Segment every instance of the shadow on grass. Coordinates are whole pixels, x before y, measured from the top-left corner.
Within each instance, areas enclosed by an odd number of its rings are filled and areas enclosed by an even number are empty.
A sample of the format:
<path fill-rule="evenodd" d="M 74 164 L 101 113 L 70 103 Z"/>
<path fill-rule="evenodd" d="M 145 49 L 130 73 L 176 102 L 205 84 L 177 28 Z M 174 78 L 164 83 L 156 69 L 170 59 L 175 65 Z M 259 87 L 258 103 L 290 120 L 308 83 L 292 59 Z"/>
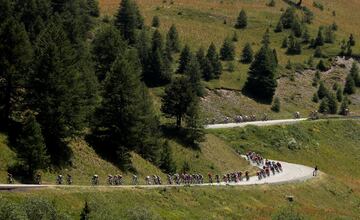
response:
<path fill-rule="evenodd" d="M 192 131 L 189 129 L 178 127 L 174 125 L 168 124 L 166 125 L 162 125 L 161 128 L 162 132 L 166 138 L 174 140 L 176 142 L 181 145 L 185 147 L 191 148 L 191 149 L 201 151 L 199 143 L 194 142 L 190 137 Z"/>

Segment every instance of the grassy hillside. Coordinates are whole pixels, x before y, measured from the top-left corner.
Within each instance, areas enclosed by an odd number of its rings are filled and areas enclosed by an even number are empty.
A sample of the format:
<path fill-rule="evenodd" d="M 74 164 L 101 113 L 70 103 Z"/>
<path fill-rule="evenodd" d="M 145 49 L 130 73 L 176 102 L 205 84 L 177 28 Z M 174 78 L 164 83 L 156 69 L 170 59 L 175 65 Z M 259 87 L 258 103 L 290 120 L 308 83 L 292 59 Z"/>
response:
<path fill-rule="evenodd" d="M 301 72 L 297 72 L 283 77 L 278 80 L 278 87 L 275 96 L 280 97 L 281 107 L 281 111 L 278 113 L 271 111 L 271 106 L 256 102 L 256 101 L 245 96 L 239 91 L 234 91 L 222 89 L 218 90 L 209 90 L 207 96 L 202 101 L 202 107 L 205 118 L 218 120 L 222 122 L 225 116 L 232 117 L 239 114 L 248 115 L 255 114 L 260 117 L 266 112 L 271 119 L 284 118 L 292 118 L 294 112 L 299 111 L 303 117 L 307 117 L 310 112 L 318 109 L 319 103 L 312 102 L 312 98 L 315 92 L 316 93 L 318 88 L 313 86 L 312 84 L 315 74 L 315 70 L 308 70 Z M 345 85 L 345 79 L 350 70 L 353 60 L 338 60 L 340 61 L 334 63 L 334 65 L 330 71 L 321 73 L 321 80 L 324 80 L 326 86 L 331 92 L 336 93 L 336 91 L 332 90 L 334 84 L 336 83 L 342 87 Z M 360 115 L 360 90 L 358 89 L 357 93 L 349 96 L 351 103 L 349 107 L 351 111 L 352 115 Z M 338 103 L 338 107 L 340 107 L 340 103 Z"/>
<path fill-rule="evenodd" d="M 201 46 L 207 47 L 213 41 L 219 49 L 225 37 L 233 35 L 235 21 L 241 9 L 246 10 L 248 17 L 248 27 L 244 30 L 237 30 L 239 40 L 236 44 L 238 59 L 244 45 L 248 42 L 252 44 L 254 50 L 259 49 L 261 40 L 266 28 L 270 28 L 271 32 L 271 46 L 277 49 L 280 64 L 285 65 L 289 59 L 293 62 L 304 63 L 315 50 L 304 47 L 301 55 L 291 56 L 285 55 L 285 50 L 280 48 L 283 38 L 289 35 L 289 30 L 282 33 L 274 33 L 272 30 L 276 25 L 283 10 L 290 6 L 281 0 L 276 0 L 276 7 L 270 7 L 266 6 L 267 0 L 242 0 L 238 1 L 226 0 L 200 0 L 196 1 L 186 0 L 165 1 L 161 0 L 136 0 L 145 18 L 146 23 L 150 25 L 153 16 L 156 15 L 160 18 L 161 24 L 160 29 L 164 34 L 172 24 L 176 24 L 182 41 L 188 43 L 194 51 Z M 340 50 L 340 41 L 347 38 L 352 32 L 357 40 L 360 36 L 360 30 L 357 28 L 360 24 L 360 17 L 356 11 L 360 10 L 360 2 L 353 0 L 349 1 L 343 0 L 326 1 L 318 0 L 325 8 L 323 11 L 313 6 L 313 0 L 307 0 L 303 3 L 315 14 L 313 24 L 309 25 L 309 30 L 312 37 L 315 37 L 319 26 L 324 25 L 329 25 L 336 21 L 340 29 L 336 33 L 336 43 L 324 45 L 323 50 L 330 55 L 336 55 Z M 245 82 L 248 65 L 244 65 L 236 62 L 234 73 L 225 72 L 220 79 L 208 83 L 208 87 L 213 88 L 221 88 L 240 89 Z M 101 11 L 103 15 L 113 15 L 117 10 L 120 0 L 100 0 Z M 358 43 L 354 49 L 355 54 L 360 51 L 360 47 Z M 336 16 L 332 15 L 335 10 Z"/>
<path fill-rule="evenodd" d="M 200 150 L 194 150 L 186 147 L 174 141 L 170 142 L 178 173 L 182 170 L 184 162 L 190 163 L 190 172 L 207 174 L 208 172 L 217 173 L 224 173 L 237 170 L 246 170 L 253 171 L 255 170 L 230 147 L 220 139 L 212 135 L 208 135 L 206 141 L 201 146 Z M 56 176 L 60 173 L 64 175 L 68 173 L 72 175 L 74 180 L 74 184 L 90 185 L 90 180 L 92 175 L 96 174 L 100 176 L 100 180 L 102 184 L 106 184 L 106 178 L 108 174 L 123 174 L 125 177 L 125 183 L 130 184 L 132 173 L 124 173 L 111 163 L 99 157 L 96 153 L 86 142 L 81 139 L 77 139 L 72 141 L 70 145 L 74 155 L 71 167 L 60 170 L 54 169 L 43 171 L 43 183 L 55 183 Z M 0 182 L 6 182 L 7 169 L 16 163 L 16 155 L 7 144 L 6 139 L 6 135 L 0 133 Z M 154 165 L 145 160 L 137 154 L 133 153 L 132 158 L 133 165 L 139 177 L 140 183 L 145 184 L 144 178 L 145 176 L 154 174 L 162 176 L 162 180 L 166 180 L 166 175 Z"/>
<path fill-rule="evenodd" d="M 20 202 L 30 198 L 43 198 L 53 202 L 57 208 L 68 214 L 74 219 L 78 218 L 85 200 L 90 204 L 92 219 L 134 219 L 134 215 L 146 215 L 150 219 L 240 219 L 244 218 L 255 219 L 269 219 L 280 209 L 290 206 L 285 197 L 292 195 L 295 201 L 292 205 L 297 212 L 310 219 L 357 219 L 360 214 L 360 175 L 359 171 L 360 139 L 360 121 L 331 121 L 305 122 L 297 125 L 264 127 L 260 128 L 250 126 L 242 129 L 226 129 L 214 130 L 207 136 L 207 140 L 210 144 L 205 143 L 201 155 L 198 159 L 213 160 L 216 168 L 225 170 L 229 167 L 234 167 L 237 162 L 233 160 L 232 150 L 221 147 L 230 145 L 235 149 L 243 151 L 254 150 L 270 158 L 310 165 L 318 164 L 321 171 L 326 172 L 316 179 L 302 183 L 239 187 L 219 187 L 215 186 L 210 188 L 188 187 L 165 189 L 138 189 L 90 188 L 59 189 L 13 192 L 0 192 L 0 198 Z M 173 151 L 177 157 L 189 158 L 195 168 L 200 164 L 187 150 L 182 149 Z"/>
<path fill-rule="evenodd" d="M 259 152 L 268 158 L 288 161 L 303 164 L 310 166 L 318 165 L 320 169 L 330 175 L 335 177 L 349 185 L 359 186 L 360 180 L 360 156 L 360 122 L 356 121 L 349 121 L 340 120 L 336 121 L 305 122 L 300 124 L 286 126 L 258 127 L 251 126 L 239 129 L 217 130 L 212 132 L 228 143 L 234 148 L 245 152 L 249 150 L 253 150 Z"/>
<path fill-rule="evenodd" d="M 301 65 L 308 60 L 310 56 L 314 54 L 314 49 L 309 49 L 307 45 L 302 45 L 302 55 L 286 55 L 286 49 L 281 48 L 282 40 L 290 34 L 290 29 L 277 34 L 273 31 L 282 13 L 289 5 L 282 0 L 276 0 L 276 7 L 267 7 L 268 0 L 200 0 L 196 1 L 182 0 L 136 0 L 144 17 L 147 25 L 151 25 L 151 20 L 156 14 L 160 19 L 160 30 L 164 35 L 172 24 L 176 24 L 183 45 L 187 42 L 194 52 L 201 46 L 207 48 L 210 43 L 214 42 L 219 50 L 226 36 L 232 36 L 236 32 L 239 39 L 236 43 L 236 59 L 233 63 L 235 68 L 233 72 L 228 71 L 229 62 L 223 62 L 224 71 L 219 80 L 205 81 L 206 87 L 210 89 L 207 95 L 202 101 L 203 116 L 208 122 L 214 120 L 222 122 L 225 116 L 232 117 L 238 114 L 248 115 L 253 114 L 262 115 L 266 113 L 272 118 L 291 118 L 294 112 L 299 111 L 305 116 L 317 109 L 319 104 L 311 101 L 313 95 L 317 88 L 311 86 L 315 70 L 302 70 Z M 268 27 L 270 31 L 271 46 L 277 50 L 278 57 L 280 64 L 278 85 L 276 96 L 280 98 L 282 106 L 281 113 L 275 113 L 270 110 L 270 105 L 262 104 L 243 95 L 240 91 L 246 81 L 249 65 L 238 62 L 244 45 L 250 42 L 255 52 L 260 48 L 262 36 Z M 360 23 L 359 15 L 355 12 L 360 9 L 360 2 L 353 0 L 349 1 L 343 0 L 326 1 L 322 0 L 304 0 L 303 5 L 310 9 L 314 14 L 314 19 L 312 24 L 307 25 L 312 38 L 316 37 L 319 27 L 336 23 L 339 29 L 335 32 L 336 42 L 332 44 L 327 44 L 322 47 L 323 52 L 330 57 L 337 55 L 340 51 L 340 42 L 353 33 L 356 39 L 360 38 L 360 31 L 358 27 Z M 335 63 L 331 71 L 323 72 L 322 76 L 329 88 L 336 82 L 343 86 L 351 65 L 351 61 L 347 61 L 346 68 L 341 67 Z M 101 0 L 100 4 L 102 16 L 114 16 L 119 6 L 120 0 Z M 233 28 L 240 9 L 246 10 L 248 17 L 248 27 L 242 31 Z M 352 104 L 350 108 L 353 114 L 360 115 L 359 91 L 351 97 Z M 157 109 L 160 109 L 160 99 L 162 88 L 155 88 L 153 92 Z M 289 60 L 298 67 L 290 70 L 284 68 Z M 313 6 L 313 2 L 318 2 L 324 6 L 324 11 Z M 360 44 L 357 43 L 353 49 L 356 54 L 360 54 Z M 313 64 L 317 64 L 319 59 L 315 59 Z"/>

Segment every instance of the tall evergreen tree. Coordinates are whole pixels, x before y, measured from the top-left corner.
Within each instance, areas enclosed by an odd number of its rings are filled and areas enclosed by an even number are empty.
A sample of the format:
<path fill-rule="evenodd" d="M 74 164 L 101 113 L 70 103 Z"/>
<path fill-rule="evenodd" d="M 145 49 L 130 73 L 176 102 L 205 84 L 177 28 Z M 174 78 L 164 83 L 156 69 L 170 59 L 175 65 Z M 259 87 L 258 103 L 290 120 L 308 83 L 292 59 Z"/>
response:
<path fill-rule="evenodd" d="M 253 51 L 250 44 L 248 43 L 247 42 L 244 48 L 243 47 L 241 58 L 241 62 L 246 63 L 251 63 L 253 60 Z"/>
<path fill-rule="evenodd" d="M 343 88 L 339 86 L 336 91 L 336 96 L 338 101 L 341 102 L 342 102 L 343 98 Z"/>
<path fill-rule="evenodd" d="M 291 26 L 292 33 L 293 33 L 295 37 L 299 37 L 298 38 L 302 36 L 303 31 L 302 26 L 298 19 L 294 19 L 294 20 Z"/>
<path fill-rule="evenodd" d="M 212 43 L 211 43 L 208 49 L 206 57 L 209 62 L 211 65 L 212 66 L 207 69 L 211 70 L 210 69 L 212 70 L 212 74 L 209 74 L 209 76 L 211 75 L 215 77 L 215 78 L 219 78 L 222 72 L 222 65 L 217 52 L 215 45 Z"/>
<path fill-rule="evenodd" d="M 338 110 L 337 100 L 334 94 L 333 93 L 329 93 L 327 97 L 328 99 L 329 114 L 336 114 Z"/>
<path fill-rule="evenodd" d="M 170 42 L 171 50 L 176 53 L 180 51 L 180 42 L 178 33 L 175 25 L 173 24 L 170 28 L 167 35 L 167 41 L 169 41 Z"/>
<path fill-rule="evenodd" d="M 287 55 L 288 54 L 294 55 L 297 54 L 301 54 L 301 46 L 299 42 L 295 37 L 293 34 L 291 34 L 288 39 Z"/>
<path fill-rule="evenodd" d="M 354 61 L 351 68 L 350 73 L 350 74 L 354 80 L 356 86 L 359 87 L 360 87 L 360 71 L 358 65 L 356 61 Z"/>
<path fill-rule="evenodd" d="M 144 81 L 147 75 L 151 75 L 151 73 L 149 73 L 149 67 L 151 59 L 151 45 L 150 38 L 146 29 L 142 29 L 139 35 L 138 42 L 137 40 L 136 48 L 138 52 L 139 58 L 142 68 L 142 78 Z"/>
<path fill-rule="evenodd" d="M 179 60 L 179 67 L 178 65 L 177 73 L 184 73 L 187 66 L 190 61 L 191 57 L 191 53 L 190 49 L 188 45 L 185 45 L 185 46 L 181 52 Z"/>
<path fill-rule="evenodd" d="M 163 145 L 161 155 L 160 164 L 159 168 L 165 172 L 165 173 L 170 174 L 174 174 L 176 171 L 176 165 L 174 160 L 173 159 L 172 154 L 172 150 L 170 146 L 168 141 L 164 141 L 166 142 Z"/>
<path fill-rule="evenodd" d="M 204 92 L 204 88 L 201 82 L 201 78 L 202 74 L 201 75 L 200 65 L 196 57 L 192 56 L 185 70 L 185 73 L 188 77 L 190 83 L 194 91 L 197 96 L 203 96 Z"/>
<path fill-rule="evenodd" d="M 297 19 L 295 11 L 295 9 L 294 7 L 290 7 L 286 9 L 286 10 L 282 15 L 280 19 L 280 22 L 281 20 L 283 26 L 285 29 L 289 29 L 291 28 L 293 23 L 295 19 Z"/>
<path fill-rule="evenodd" d="M 14 143 L 18 158 L 22 167 L 28 176 L 28 177 L 33 178 L 35 173 L 38 169 L 46 168 L 48 164 L 49 160 L 49 156 L 47 155 L 45 143 L 43 138 L 42 133 L 40 126 L 37 122 L 35 117 L 33 113 L 27 112 L 24 116 L 25 119 L 22 123 L 20 131 L 16 136 L 15 143 Z"/>
<path fill-rule="evenodd" d="M 107 74 L 110 70 L 112 65 L 116 58 L 119 54 L 126 50 L 127 45 L 121 38 L 121 34 L 116 28 L 112 26 L 107 27 L 103 28 L 96 34 L 95 38 L 92 43 L 92 49 L 93 59 L 95 63 L 95 68 L 98 79 L 101 83 L 105 79 Z"/>
<path fill-rule="evenodd" d="M 323 34 L 321 28 L 319 28 L 318 33 L 318 34 L 315 40 L 315 44 L 314 47 L 321 46 L 325 45 L 324 44 L 324 39 Z"/>
<path fill-rule="evenodd" d="M 115 22 L 116 27 L 121 31 L 122 35 L 126 41 L 127 40 L 130 44 L 132 44 L 136 43 L 136 29 L 141 29 L 143 26 L 143 19 L 140 13 L 139 9 L 134 0 L 122 0 L 118 11 L 116 15 Z"/>
<path fill-rule="evenodd" d="M 324 33 L 325 37 L 324 35 L 324 42 L 326 43 L 330 43 L 330 44 L 335 42 L 335 34 L 332 28 L 331 27 L 331 26 L 327 27 L 326 26 Z"/>
<path fill-rule="evenodd" d="M 302 35 L 302 43 L 308 44 L 309 42 L 310 44 L 310 38 L 311 38 L 308 28 L 305 27 Z"/>
<path fill-rule="evenodd" d="M 151 86 L 157 86 L 166 84 L 170 82 L 172 73 L 171 64 L 169 59 L 164 50 L 162 37 L 159 31 L 157 30 L 153 33 L 151 49 L 149 57 L 149 61 L 147 69 L 144 70 L 144 79 L 147 84 Z"/>
<path fill-rule="evenodd" d="M 353 75 L 348 74 L 346 78 L 346 80 L 344 90 L 344 94 L 346 94 L 350 95 L 355 93 L 356 89 L 355 81 L 354 80 L 352 76 Z"/>
<path fill-rule="evenodd" d="M 196 97 L 189 107 L 186 116 L 185 115 L 186 127 L 187 131 L 186 132 L 186 141 L 194 148 L 199 148 L 199 143 L 203 141 L 204 141 L 205 134 L 204 129 L 203 123 L 200 116 L 199 107 L 199 99 L 200 98 Z"/>
<path fill-rule="evenodd" d="M 321 81 L 319 86 L 318 91 L 317 93 L 319 98 L 322 99 L 325 97 L 327 97 L 329 92 L 327 88 L 326 89 L 325 85 L 323 81 Z"/>
<path fill-rule="evenodd" d="M 152 20 L 152 27 L 158 28 L 159 26 L 160 28 L 160 20 L 158 16 L 154 16 Z"/>
<path fill-rule="evenodd" d="M 355 41 L 354 35 L 352 34 L 350 34 L 348 42 L 350 46 L 355 46 L 356 42 Z"/>
<path fill-rule="evenodd" d="M 343 115 L 347 115 L 349 112 L 349 101 L 347 96 L 345 96 L 342 101 L 340 108 L 340 110 L 339 114 Z"/>
<path fill-rule="evenodd" d="M 271 41 L 270 43 L 270 33 L 269 29 L 267 29 L 264 34 L 261 42 L 263 45 L 270 45 Z"/>
<path fill-rule="evenodd" d="M 220 50 L 220 55 L 221 60 L 227 61 L 231 61 L 235 59 L 235 46 L 231 39 L 230 38 L 226 38 L 224 41 L 222 46 Z"/>
<path fill-rule="evenodd" d="M 277 86 L 276 75 L 276 71 L 277 67 L 273 53 L 269 46 L 265 44 L 262 47 L 256 55 L 255 58 L 250 67 L 247 81 L 244 87 L 244 90 L 249 93 L 255 97 L 263 100 L 269 102 L 271 102 L 273 96 L 275 92 Z"/>
<path fill-rule="evenodd" d="M 98 138 L 101 138 L 103 144 L 108 148 L 103 150 L 116 156 L 113 158 L 122 169 L 127 170 L 131 168 L 131 164 L 129 151 L 133 150 L 137 150 L 141 153 L 147 152 L 144 148 L 149 141 L 156 137 L 153 130 L 155 126 L 148 126 L 151 124 L 148 120 L 153 121 L 155 117 L 146 109 L 151 107 L 143 101 L 149 100 L 145 90 L 140 80 L 141 74 L 141 70 L 139 64 L 136 60 L 136 53 L 131 50 L 122 55 L 118 56 L 113 65 L 110 73 L 106 79 L 104 85 L 104 91 L 101 105 L 97 110 L 96 115 L 97 121 L 93 130 L 94 135 Z"/>
<path fill-rule="evenodd" d="M 81 131 L 85 124 L 85 119 L 87 118 L 86 93 L 83 79 L 81 78 L 83 74 L 78 62 L 78 58 L 76 52 L 72 47 L 64 31 L 55 23 L 50 23 L 45 30 L 41 33 L 36 45 L 35 56 L 37 58 L 34 64 L 34 71 L 30 79 L 31 87 L 29 93 L 29 97 L 32 109 L 38 112 L 37 119 L 41 126 L 48 151 L 52 157 L 53 162 L 57 163 L 68 162 L 71 152 L 64 140 L 77 132 Z"/>
<path fill-rule="evenodd" d="M 32 60 L 33 51 L 27 34 L 23 25 L 18 22 L 14 18 L 10 17 L 4 21 L 0 21 L 2 24 L 0 27 L 0 89 L 0 127 L 8 127 L 13 112 L 17 110 L 19 104 L 19 91 L 26 86 L 25 85 L 28 79 L 29 66 Z"/>
<path fill-rule="evenodd" d="M 279 21 L 276 26 L 274 30 L 275 33 L 278 33 L 283 31 L 283 23 L 280 21 Z"/>
<path fill-rule="evenodd" d="M 187 77 L 181 77 L 176 79 L 165 88 L 165 93 L 162 98 L 162 102 L 161 111 L 168 117 L 172 118 L 172 117 L 176 118 L 176 123 L 177 127 L 181 127 L 183 119 L 196 98 L 196 95 Z"/>
<path fill-rule="evenodd" d="M 329 102 L 327 97 L 326 97 L 324 98 L 323 98 L 320 104 L 318 112 L 319 111 L 321 113 L 325 113 L 325 114 L 329 112 Z"/>
<path fill-rule="evenodd" d="M 245 11 L 242 9 L 240 12 L 238 17 L 237 20 L 235 27 L 235 28 L 239 29 L 243 29 L 247 27 L 248 23 L 247 19 L 247 15 Z"/>

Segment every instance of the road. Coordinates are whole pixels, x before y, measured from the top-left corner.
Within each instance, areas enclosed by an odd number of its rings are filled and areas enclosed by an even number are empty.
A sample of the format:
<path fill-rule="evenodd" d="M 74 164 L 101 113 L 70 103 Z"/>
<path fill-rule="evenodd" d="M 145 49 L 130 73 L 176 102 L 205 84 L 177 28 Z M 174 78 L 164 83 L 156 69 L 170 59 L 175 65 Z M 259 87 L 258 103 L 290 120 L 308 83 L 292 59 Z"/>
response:
<path fill-rule="evenodd" d="M 261 121 L 257 121 L 238 123 L 234 123 L 220 124 L 206 125 L 205 128 L 208 129 L 214 129 L 227 128 L 244 127 L 249 125 L 262 126 L 282 125 L 294 124 L 300 122 L 308 120 L 308 118 L 301 118 L 299 119 L 287 119 L 277 120 Z"/>
<path fill-rule="evenodd" d="M 201 187 L 210 187 L 230 185 L 233 186 L 258 185 L 265 184 L 278 184 L 298 182 L 307 180 L 313 178 L 312 174 L 313 168 L 297 164 L 290 163 L 284 162 L 280 162 L 282 165 L 283 171 L 269 177 L 259 180 L 256 176 L 250 177 L 249 181 L 243 181 L 236 183 L 228 183 L 222 182 L 219 184 L 216 183 L 212 184 L 207 183 L 201 184 L 192 184 L 192 186 Z M 128 185 L 114 186 L 102 185 L 96 186 L 74 185 L 41 185 L 19 184 L 0 184 L 0 191 L 17 190 L 25 190 L 47 188 L 49 189 L 54 188 L 120 188 L 153 188 L 176 187 L 183 187 L 184 185 Z M 251 165 L 256 166 L 255 163 Z M 247 158 L 243 156 L 241 157 Z"/>

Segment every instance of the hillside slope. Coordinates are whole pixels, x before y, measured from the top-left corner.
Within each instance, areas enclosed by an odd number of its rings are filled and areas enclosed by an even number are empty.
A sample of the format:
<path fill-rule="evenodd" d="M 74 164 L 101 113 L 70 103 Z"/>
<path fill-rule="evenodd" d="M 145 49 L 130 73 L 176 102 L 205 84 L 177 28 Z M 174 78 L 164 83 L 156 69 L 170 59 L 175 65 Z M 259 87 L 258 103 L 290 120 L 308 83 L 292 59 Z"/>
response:
<path fill-rule="evenodd" d="M 43 190 L 16 192 L 1 192 L 2 199 L 8 199 L 19 202 L 31 198 L 43 198 L 54 202 L 58 208 L 76 220 L 79 216 L 85 200 L 90 204 L 92 219 L 133 219 L 141 214 L 151 219 L 240 219 L 244 218 L 257 219 L 269 219 L 281 209 L 291 206 L 304 217 L 311 219 L 356 219 L 360 214 L 360 190 L 359 186 L 360 174 L 357 168 L 359 164 L 360 123 L 356 121 L 318 121 L 286 126 L 256 127 L 248 127 L 240 129 L 224 129 L 212 131 L 208 140 L 215 138 L 217 143 L 229 144 L 235 149 L 243 151 L 254 150 L 261 153 L 267 157 L 305 164 L 312 166 L 317 163 L 322 171 L 326 173 L 315 179 L 302 183 L 279 185 L 271 185 L 240 187 L 216 187 L 211 188 L 185 187 L 162 189 L 127 189 L 101 188 Z M 294 202 L 289 206 L 286 196 L 293 196 Z M 203 150 L 204 155 L 208 154 Z"/>

